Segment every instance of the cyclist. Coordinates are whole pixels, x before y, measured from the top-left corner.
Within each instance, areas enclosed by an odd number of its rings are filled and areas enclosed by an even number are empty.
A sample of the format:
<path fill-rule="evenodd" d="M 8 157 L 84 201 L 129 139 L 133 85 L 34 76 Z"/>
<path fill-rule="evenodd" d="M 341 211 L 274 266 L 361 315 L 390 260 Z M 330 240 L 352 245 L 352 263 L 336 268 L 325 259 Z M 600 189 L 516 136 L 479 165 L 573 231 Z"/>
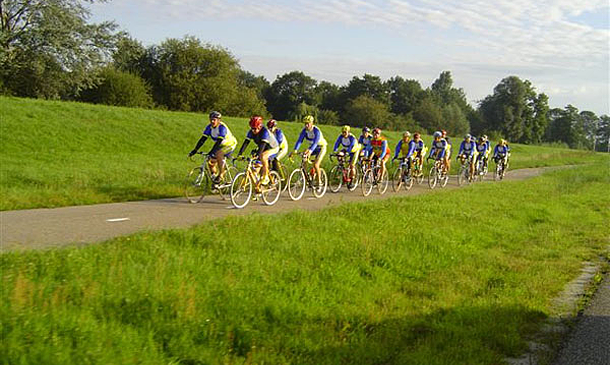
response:
<path fill-rule="evenodd" d="M 443 129 L 442 131 L 441 129 L 442 137 L 446 142 L 447 144 L 447 152 L 444 159 L 444 163 L 446 168 L 446 171 L 449 172 L 450 170 L 451 160 L 450 160 L 452 153 L 452 145 L 450 139 L 447 134 L 447 131 Z"/>
<path fill-rule="evenodd" d="M 397 159 L 400 153 L 402 158 L 406 159 L 409 171 L 412 167 L 412 162 L 414 154 L 416 149 L 417 143 L 413 140 L 411 140 L 411 132 L 407 131 L 403 133 L 403 137 L 398 143 L 395 149 L 395 153 L 393 159 L 393 161 Z"/>
<path fill-rule="evenodd" d="M 418 167 L 419 171 L 423 171 L 423 165 L 425 156 L 427 152 L 427 149 L 424 142 L 421 138 L 420 133 L 414 133 L 413 138 L 413 139 L 416 144 L 414 158 L 415 159 L 419 158 L 419 165 Z"/>
<path fill-rule="evenodd" d="M 487 147 L 486 152 L 484 159 L 484 165 L 486 169 L 488 166 L 488 164 L 489 156 L 492 150 L 491 145 L 491 144 L 487 135 L 483 135 L 484 140 Z"/>
<path fill-rule="evenodd" d="M 370 149 L 370 145 L 372 137 L 370 133 L 370 128 L 366 127 L 362 127 L 362 133 L 358 140 L 358 142 L 361 146 L 361 154 L 364 158 L 368 158 L 368 153 Z"/>
<path fill-rule="evenodd" d="M 373 131 L 373 137 L 371 141 L 367 155 L 370 158 L 375 162 L 380 161 L 381 170 L 379 178 L 383 177 L 386 169 L 385 164 L 389 158 L 391 153 L 387 140 L 381 134 L 382 132 L 380 128 L 375 128 Z"/>
<path fill-rule="evenodd" d="M 262 163 L 261 180 L 261 184 L 265 185 L 269 183 L 269 157 L 279 153 L 279 145 L 273 133 L 269 132 L 269 130 L 263 126 L 263 118 L 260 116 L 254 116 L 250 118 L 249 124 L 250 128 L 243 143 L 238 153 L 238 157 L 242 155 L 251 140 L 255 142 L 258 148 L 256 151 L 258 158 Z"/>
<path fill-rule="evenodd" d="M 333 151 L 336 153 L 340 146 L 342 149 L 342 153 L 349 154 L 350 181 L 355 175 L 355 168 L 356 156 L 358 156 L 360 152 L 360 145 L 356 137 L 352 134 L 350 132 L 351 129 L 349 125 L 343 125 L 341 134 L 338 137 L 335 143 Z"/>
<path fill-rule="evenodd" d="M 432 143 L 430 153 L 428 157 L 430 159 L 434 159 L 437 161 L 443 161 L 444 174 L 448 172 L 447 167 L 445 163 L 446 159 L 447 147 L 448 143 L 442 136 L 442 132 L 436 131 L 433 135 L 434 139 Z"/>
<path fill-rule="evenodd" d="M 480 137 L 479 136 L 478 142 L 476 146 L 476 152 L 477 156 L 476 160 L 475 165 L 479 163 L 480 160 L 484 161 L 483 162 L 483 167 L 484 169 L 487 165 L 487 161 L 489 153 L 488 144 L 486 140 L 484 135 Z"/>
<path fill-rule="evenodd" d="M 508 167 L 508 159 L 510 155 L 510 148 L 508 145 L 506 140 L 502 139 L 501 139 L 494 149 L 494 154 L 493 158 L 496 164 L 500 162 L 504 163 L 505 169 Z"/>
<path fill-rule="evenodd" d="M 472 140 L 472 136 L 469 134 L 467 134 L 462 142 L 461 142 L 459 151 L 456 159 L 462 158 L 466 158 L 469 164 L 469 168 L 470 176 L 474 176 L 474 160 L 476 153 L 476 143 Z"/>
<path fill-rule="evenodd" d="M 279 164 L 281 160 L 288 152 L 288 143 L 287 139 L 280 128 L 277 125 L 277 121 L 274 119 L 270 119 L 267 123 L 267 129 L 274 135 L 276 139 L 279 144 L 279 151 L 273 159 L 272 164 L 272 168 L 281 174 L 280 167 L 279 169 Z M 283 175 L 282 178 L 286 178 Z"/>
<path fill-rule="evenodd" d="M 215 184 L 218 184 L 224 175 L 224 161 L 225 157 L 230 155 L 235 149 L 237 145 L 237 141 L 227 126 L 221 119 L 222 115 L 218 111 L 214 111 L 209 114 L 209 120 L 210 122 L 205 129 L 202 136 L 198 141 L 195 147 L 188 155 L 190 157 L 194 155 L 205 142 L 210 137 L 215 143 L 209 153 L 210 157 L 210 169 L 214 175 L 213 179 Z M 218 165 L 218 172 L 217 174 L 216 167 Z"/>
<path fill-rule="evenodd" d="M 305 158 L 309 158 L 309 156 L 316 156 L 314 163 L 314 168 L 318 178 L 318 184 L 321 185 L 321 181 L 320 164 L 326 153 L 327 146 L 327 142 L 324 138 L 322 132 L 318 127 L 314 125 L 315 121 L 313 116 L 308 115 L 303 118 L 304 126 L 293 149 L 294 151 L 290 153 L 289 158 L 295 153 L 297 153 L 304 139 L 306 139 L 312 144 L 305 150 L 304 155 Z"/>

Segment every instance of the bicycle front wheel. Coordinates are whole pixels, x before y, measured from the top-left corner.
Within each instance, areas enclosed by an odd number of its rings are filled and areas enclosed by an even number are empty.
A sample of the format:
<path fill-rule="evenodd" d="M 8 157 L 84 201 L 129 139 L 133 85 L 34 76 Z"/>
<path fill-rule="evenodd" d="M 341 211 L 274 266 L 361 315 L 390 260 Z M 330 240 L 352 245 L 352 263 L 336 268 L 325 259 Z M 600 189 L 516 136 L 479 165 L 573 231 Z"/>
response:
<path fill-rule="evenodd" d="M 395 171 L 392 178 L 392 187 L 394 192 L 398 192 L 402 186 L 403 184 L 403 171 L 401 167 L 400 167 L 395 170 Z"/>
<path fill-rule="evenodd" d="M 326 173 L 324 169 L 320 167 L 320 178 L 318 182 L 317 175 L 314 175 L 313 179 L 313 184 L 314 184 L 312 192 L 315 197 L 319 198 L 323 197 L 327 189 L 328 185 L 328 178 Z"/>
<path fill-rule="evenodd" d="M 329 187 L 331 192 L 336 193 L 341 189 L 343 181 L 343 173 L 344 175 L 343 167 L 337 165 L 333 167 L 330 171 L 329 183 Z"/>
<path fill-rule="evenodd" d="M 410 190 L 412 187 L 414 183 L 414 180 L 411 171 L 413 170 L 407 170 L 404 174 L 403 181 L 404 179 L 404 185 L 406 190 Z"/>
<path fill-rule="evenodd" d="M 363 196 L 369 196 L 372 190 L 374 183 L 373 171 L 372 169 L 368 169 L 364 174 L 362 180 L 362 186 L 361 184 Z"/>
<path fill-rule="evenodd" d="M 357 166 L 355 169 L 354 167 L 354 175 L 353 177 L 347 185 L 347 187 L 350 192 L 355 190 L 357 187 L 361 178 L 361 174 L 360 170 Z"/>
<path fill-rule="evenodd" d="M 458 173 L 457 178 L 457 180 L 458 186 L 464 185 L 463 184 L 468 182 L 468 169 L 463 166 L 461 166 Z"/>
<path fill-rule="evenodd" d="M 387 170 L 386 168 L 383 174 L 379 179 L 377 186 L 377 191 L 378 189 L 379 194 L 383 195 L 387 190 L 389 185 L 389 179 Z M 379 173 L 378 171 L 377 176 Z M 378 169 L 381 170 L 381 168 Z"/>
<path fill-rule="evenodd" d="M 272 205 L 276 203 L 279 199 L 282 189 L 281 182 L 281 178 L 279 174 L 275 171 L 271 171 L 269 174 L 269 185 L 262 187 L 261 193 L 263 202 L 267 205 Z"/>
<path fill-rule="evenodd" d="M 304 172 L 300 168 L 294 170 L 290 175 L 288 181 L 288 190 L 290 198 L 294 201 L 301 199 L 305 191 L 306 183 Z"/>
<path fill-rule="evenodd" d="M 225 168 L 225 172 L 223 177 L 217 189 L 220 197 L 224 200 L 230 197 L 230 189 L 232 184 L 233 178 L 237 175 L 238 171 L 237 168 L 231 165 L 227 165 Z"/>
<path fill-rule="evenodd" d="M 253 189 L 253 184 L 251 180 L 246 172 L 241 172 L 236 175 L 232 182 L 230 189 L 230 195 L 231 201 L 234 207 L 240 209 L 246 206 L 249 202 L 251 198 Z"/>
<path fill-rule="evenodd" d="M 438 175 L 437 171 L 435 167 L 432 167 L 429 173 L 428 180 L 428 184 L 430 188 L 430 189 L 434 189 L 436 187 L 438 180 Z"/>
<path fill-rule="evenodd" d="M 439 180 L 440 186 L 444 188 L 447 184 L 449 179 L 449 177 L 448 173 L 440 173 Z"/>
<path fill-rule="evenodd" d="M 210 180 L 203 169 L 200 167 L 194 167 L 190 172 L 185 181 L 184 188 L 185 196 L 190 203 L 197 203 L 201 201 L 204 197 L 206 193 L 210 192 Z"/>

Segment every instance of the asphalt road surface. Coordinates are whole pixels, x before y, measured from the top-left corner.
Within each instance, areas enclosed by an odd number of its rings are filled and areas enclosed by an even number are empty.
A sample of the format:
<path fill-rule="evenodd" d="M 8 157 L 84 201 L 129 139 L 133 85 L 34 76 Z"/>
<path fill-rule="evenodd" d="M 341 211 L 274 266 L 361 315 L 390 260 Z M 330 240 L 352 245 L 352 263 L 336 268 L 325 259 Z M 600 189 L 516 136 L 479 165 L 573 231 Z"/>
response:
<path fill-rule="evenodd" d="M 37 249 L 94 243 L 141 231 L 172 228 L 189 227 L 207 220 L 220 218 L 230 215 L 243 215 L 255 212 L 272 214 L 288 212 L 296 209 L 315 210 L 348 202 L 359 202 L 374 199 L 384 199 L 393 197 L 414 195 L 431 192 L 425 180 L 421 186 L 415 184 L 411 190 L 394 193 L 390 186 L 385 195 L 379 195 L 375 189 L 368 197 L 363 197 L 359 187 L 353 193 L 343 189 L 340 193 L 334 194 L 328 191 L 324 197 L 316 200 L 308 190 L 301 200 L 296 202 L 291 201 L 286 192 L 274 206 L 264 206 L 261 201 L 252 202 L 243 209 L 234 209 L 229 200 L 222 200 L 215 196 L 205 197 L 201 203 L 191 204 L 183 198 L 175 198 L 145 201 L 78 206 L 47 209 L 37 209 L 0 212 L 0 253 L 12 250 Z M 530 168 L 508 171 L 505 180 L 520 180 L 539 175 L 550 168 Z M 445 189 L 458 189 L 456 177 L 452 175 Z M 488 174 L 488 180 L 493 180 L 493 174 Z M 438 186 L 434 191 L 442 189 Z"/>

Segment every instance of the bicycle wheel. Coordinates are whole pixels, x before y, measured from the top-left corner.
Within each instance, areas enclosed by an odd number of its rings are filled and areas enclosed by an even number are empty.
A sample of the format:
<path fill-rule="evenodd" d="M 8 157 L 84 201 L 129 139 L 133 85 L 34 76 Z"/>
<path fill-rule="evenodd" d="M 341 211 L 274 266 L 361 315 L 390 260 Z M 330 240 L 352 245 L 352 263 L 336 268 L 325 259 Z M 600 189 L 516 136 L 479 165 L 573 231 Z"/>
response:
<path fill-rule="evenodd" d="M 246 172 L 241 172 L 236 175 L 232 182 L 230 189 L 230 198 L 232 203 L 234 207 L 240 209 L 246 206 L 249 202 L 251 198 L 253 189 L 253 184 L 251 180 Z"/>
<path fill-rule="evenodd" d="M 223 177 L 220 183 L 217 188 L 220 197 L 225 201 L 230 195 L 230 189 L 232 184 L 233 178 L 237 175 L 238 171 L 237 168 L 231 165 L 225 166 L 225 172 Z"/>
<path fill-rule="evenodd" d="M 288 175 L 286 171 L 286 169 L 283 164 L 280 164 L 279 166 L 279 170 L 277 171 L 280 177 L 282 192 L 286 191 L 286 190 L 288 187 Z"/>
<path fill-rule="evenodd" d="M 281 178 L 279 174 L 275 171 L 271 171 L 269 174 L 270 183 L 262 187 L 261 192 L 263 202 L 267 205 L 272 205 L 276 203 L 279 199 L 282 190 L 281 183 Z"/>
<path fill-rule="evenodd" d="M 398 192 L 402 186 L 403 184 L 403 169 L 400 167 L 398 167 L 393 174 L 392 179 L 392 187 L 394 192 Z"/>
<path fill-rule="evenodd" d="M 457 176 L 457 180 L 458 186 L 460 186 L 468 182 L 468 169 L 463 166 L 460 166 L 459 171 Z"/>
<path fill-rule="evenodd" d="M 436 187 L 438 180 L 438 175 L 435 167 L 432 167 L 430 170 L 428 178 L 428 184 L 430 188 L 430 189 L 434 189 Z"/>
<path fill-rule="evenodd" d="M 362 192 L 365 197 L 369 195 L 370 195 L 371 192 L 374 184 L 373 171 L 372 169 L 368 169 L 364 174 L 363 176 L 362 183 L 361 188 L 362 186 Z"/>
<path fill-rule="evenodd" d="M 424 170 L 418 169 L 416 173 L 415 180 L 419 186 L 420 185 L 423 183 L 425 177 L 423 171 Z"/>
<path fill-rule="evenodd" d="M 184 184 L 185 192 L 185 196 L 190 203 L 197 203 L 201 201 L 204 197 L 206 193 L 210 192 L 210 180 L 204 170 L 200 167 L 194 167 L 189 173 L 185 181 L 185 186 Z"/>
<path fill-rule="evenodd" d="M 361 176 L 360 169 L 357 167 L 354 168 L 355 172 L 354 176 L 351 180 L 347 185 L 347 187 L 350 192 L 355 190 L 357 187 L 361 178 L 363 178 Z"/>
<path fill-rule="evenodd" d="M 494 176 L 494 180 L 497 181 L 501 180 L 502 178 L 502 168 L 500 164 L 497 164 L 495 169 Z"/>
<path fill-rule="evenodd" d="M 412 187 L 414 183 L 414 179 L 409 170 L 407 170 L 404 174 L 403 181 L 404 179 L 404 183 L 403 183 L 406 190 L 410 190 Z"/>
<path fill-rule="evenodd" d="M 382 195 L 387 191 L 389 184 L 389 179 L 387 169 L 386 169 L 383 174 L 379 180 L 377 184 L 377 189 L 380 195 Z M 382 168 L 378 167 L 379 171 Z"/>
<path fill-rule="evenodd" d="M 336 193 L 341 189 L 343 181 L 343 167 L 342 167 L 338 165 L 333 167 L 330 171 L 329 186 L 331 192 Z"/>
<path fill-rule="evenodd" d="M 305 191 L 306 183 L 304 172 L 300 168 L 294 170 L 290 175 L 288 181 L 288 190 L 290 198 L 294 201 L 301 199 Z"/>
<path fill-rule="evenodd" d="M 328 185 L 328 178 L 326 173 L 324 169 L 320 167 L 320 171 L 321 175 L 320 178 L 320 182 L 318 185 L 317 179 L 317 175 L 314 175 L 313 180 L 314 187 L 312 190 L 313 195 L 317 198 L 319 198 L 323 197 L 327 189 Z"/>

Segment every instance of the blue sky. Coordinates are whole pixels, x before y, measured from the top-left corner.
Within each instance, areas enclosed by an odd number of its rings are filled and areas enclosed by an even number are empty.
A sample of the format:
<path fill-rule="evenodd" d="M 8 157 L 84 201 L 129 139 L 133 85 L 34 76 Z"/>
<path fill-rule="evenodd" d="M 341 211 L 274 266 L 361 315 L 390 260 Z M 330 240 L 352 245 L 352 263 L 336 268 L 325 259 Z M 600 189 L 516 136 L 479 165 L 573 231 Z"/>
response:
<path fill-rule="evenodd" d="M 367 1 L 354 0 L 304 1 L 261 0 L 254 2 L 235 0 L 115 0 L 92 5 L 93 21 L 113 20 L 145 45 L 160 43 L 167 38 L 180 38 L 188 34 L 207 42 L 228 48 L 240 61 L 242 68 L 273 81 L 280 74 L 298 69 L 315 78 L 344 85 L 353 77 L 369 73 L 386 79 L 395 75 L 419 80 L 423 87 L 428 87 L 442 70 L 451 70 L 455 86 L 464 88 L 472 104 L 488 95 L 502 78 L 512 75 L 531 80 L 538 90 L 549 94 L 551 107 L 563 107 L 570 103 L 582 110 L 591 110 L 599 114 L 610 114 L 609 21 L 608 0 L 494 0 L 408 0 Z"/>

